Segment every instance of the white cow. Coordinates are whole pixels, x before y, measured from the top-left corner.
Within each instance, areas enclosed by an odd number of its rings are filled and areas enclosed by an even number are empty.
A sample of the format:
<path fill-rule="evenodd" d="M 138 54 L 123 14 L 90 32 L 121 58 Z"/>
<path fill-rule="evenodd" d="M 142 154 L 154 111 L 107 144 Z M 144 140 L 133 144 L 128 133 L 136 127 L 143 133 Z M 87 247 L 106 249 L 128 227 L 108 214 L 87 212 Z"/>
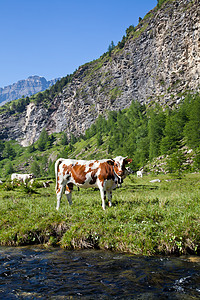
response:
<path fill-rule="evenodd" d="M 137 177 L 141 177 L 142 179 L 143 175 L 143 170 L 138 170 L 140 171 L 137 171 L 136 175 L 137 173 Z"/>
<path fill-rule="evenodd" d="M 12 184 L 14 180 L 17 180 L 24 183 L 26 186 L 27 184 L 27 182 L 31 180 L 31 179 L 35 177 L 34 174 L 21 174 L 13 173 L 11 176 L 11 178 Z"/>

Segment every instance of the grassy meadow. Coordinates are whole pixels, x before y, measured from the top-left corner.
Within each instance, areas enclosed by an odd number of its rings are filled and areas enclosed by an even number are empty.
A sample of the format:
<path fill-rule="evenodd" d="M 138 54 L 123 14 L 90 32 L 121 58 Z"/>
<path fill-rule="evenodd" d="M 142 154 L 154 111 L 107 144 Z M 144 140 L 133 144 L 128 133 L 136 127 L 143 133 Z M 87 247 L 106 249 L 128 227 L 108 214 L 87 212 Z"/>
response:
<path fill-rule="evenodd" d="M 0 245 L 11 245 L 16 246 L 20 245 L 39 244 L 58 246 L 70 249 L 93 248 L 133 253 L 139 255 L 155 255 L 160 254 L 165 255 L 178 254 L 200 254 L 200 174 L 187 174 L 181 179 L 176 179 L 166 175 L 137 177 L 132 175 L 125 179 L 122 187 L 113 191 L 113 206 L 102 211 L 100 193 L 91 189 L 79 190 L 75 187 L 72 195 L 73 205 L 69 206 L 65 195 L 62 197 L 60 210 L 56 211 L 56 204 L 55 185 L 53 182 L 48 188 L 36 187 L 30 188 L 13 186 L 9 183 L 0 184 Z M 151 184 L 150 180 L 158 178 L 162 181 Z"/>

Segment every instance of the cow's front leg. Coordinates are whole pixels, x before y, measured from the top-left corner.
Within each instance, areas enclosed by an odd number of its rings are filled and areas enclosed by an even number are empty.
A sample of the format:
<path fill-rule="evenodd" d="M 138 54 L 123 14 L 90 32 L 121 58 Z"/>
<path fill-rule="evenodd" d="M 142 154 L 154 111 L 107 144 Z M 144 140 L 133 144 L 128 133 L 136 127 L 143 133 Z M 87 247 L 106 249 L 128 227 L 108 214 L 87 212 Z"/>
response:
<path fill-rule="evenodd" d="M 107 191 L 108 203 L 109 207 L 113 206 L 112 205 L 112 191 Z"/>
<path fill-rule="evenodd" d="M 101 188 L 100 191 L 102 202 L 102 206 L 103 210 L 105 210 L 105 206 L 106 194 L 106 190 L 105 192 L 103 188 Z"/>

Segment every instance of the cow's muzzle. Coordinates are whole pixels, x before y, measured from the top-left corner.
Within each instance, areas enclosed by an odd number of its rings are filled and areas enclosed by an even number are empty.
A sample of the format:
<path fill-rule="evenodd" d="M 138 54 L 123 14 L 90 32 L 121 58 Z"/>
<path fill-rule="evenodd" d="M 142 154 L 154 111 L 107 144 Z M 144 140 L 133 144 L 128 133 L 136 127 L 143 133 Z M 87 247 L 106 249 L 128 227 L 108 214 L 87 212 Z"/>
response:
<path fill-rule="evenodd" d="M 124 175 L 124 171 L 118 171 L 117 174 L 120 178 L 121 177 Z"/>

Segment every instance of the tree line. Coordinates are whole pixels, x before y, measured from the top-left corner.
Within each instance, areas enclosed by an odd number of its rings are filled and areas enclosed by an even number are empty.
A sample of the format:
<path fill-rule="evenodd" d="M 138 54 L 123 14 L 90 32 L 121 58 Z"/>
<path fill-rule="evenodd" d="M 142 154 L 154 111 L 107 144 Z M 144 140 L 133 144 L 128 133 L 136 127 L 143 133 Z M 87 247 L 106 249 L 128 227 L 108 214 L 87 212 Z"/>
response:
<path fill-rule="evenodd" d="M 21 154 L 26 152 L 28 157 L 32 156 L 32 160 L 31 171 L 37 176 L 54 176 L 54 166 L 53 161 L 49 160 L 45 151 L 56 147 L 60 147 L 59 157 L 66 158 L 74 152 L 76 142 L 82 139 L 90 142 L 91 137 L 95 137 L 97 147 L 101 147 L 105 140 L 109 157 L 120 155 L 132 157 L 135 170 L 143 166 L 148 162 L 161 155 L 172 155 L 173 162 L 177 161 L 173 168 L 178 168 L 178 161 L 182 163 L 181 152 L 176 150 L 186 146 L 193 149 L 196 153 L 196 166 L 200 169 L 200 94 L 191 95 L 189 93 L 182 102 L 177 106 L 172 108 L 168 107 L 163 108 L 157 103 L 149 107 L 141 104 L 137 101 L 133 101 L 129 108 L 118 111 L 110 111 L 107 116 L 100 115 L 92 125 L 86 131 L 84 135 L 77 137 L 72 134 L 68 137 L 64 131 L 58 139 L 56 134 L 48 135 L 47 130 L 43 129 L 37 142 L 25 149 L 14 141 L 4 141 L 0 140 L 0 169 L 5 168 L 5 176 L 13 172 L 12 161 L 20 158 Z"/>
<path fill-rule="evenodd" d="M 15 164 L 19 166 L 17 168 L 25 169 L 28 165 L 29 172 L 33 173 L 37 177 L 44 177 L 48 176 L 50 177 L 54 177 L 54 161 L 51 159 L 49 159 L 49 153 L 51 153 L 51 150 L 54 146 L 54 150 L 59 147 L 60 149 L 58 156 L 60 157 L 67 158 L 70 153 L 74 150 L 74 144 L 76 143 L 77 139 L 72 133 L 69 138 L 68 138 L 65 132 L 62 133 L 61 137 L 58 137 L 57 134 L 50 134 L 50 136 L 44 127 L 40 135 L 38 140 L 33 144 L 27 147 L 23 147 L 15 141 L 6 141 L 0 140 L 0 177 L 6 177 L 17 171 L 13 165 L 13 161 L 15 161 Z M 27 162 L 22 161 L 22 155 L 24 160 Z"/>
<path fill-rule="evenodd" d="M 90 128 L 86 130 L 85 137 L 87 139 L 97 134 L 97 146 L 101 144 L 103 135 L 107 135 L 108 153 L 116 155 L 127 155 L 133 158 L 135 166 L 139 167 L 144 166 L 144 164 L 156 157 L 173 153 L 178 148 L 185 146 L 193 149 L 198 153 L 200 150 L 200 94 L 192 95 L 188 94 L 185 98 L 176 108 L 165 107 L 165 110 L 158 103 L 151 107 L 147 107 L 145 106 L 134 100 L 129 108 L 121 111 L 109 111 L 107 119 L 100 115 L 94 124 Z"/>

